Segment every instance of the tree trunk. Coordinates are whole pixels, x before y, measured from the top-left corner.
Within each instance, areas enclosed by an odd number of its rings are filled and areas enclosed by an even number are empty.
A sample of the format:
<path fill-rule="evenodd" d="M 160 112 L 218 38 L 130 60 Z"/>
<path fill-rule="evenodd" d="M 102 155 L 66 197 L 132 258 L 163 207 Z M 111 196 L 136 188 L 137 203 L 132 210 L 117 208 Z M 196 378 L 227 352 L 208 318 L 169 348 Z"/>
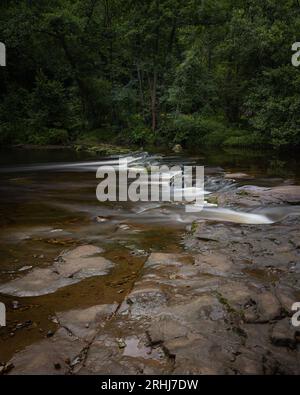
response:
<path fill-rule="evenodd" d="M 157 70 L 155 69 L 153 73 L 153 80 L 151 81 L 149 77 L 149 83 L 151 102 L 151 109 L 152 125 L 152 129 L 153 133 L 156 129 L 157 125 L 157 108 L 156 104 L 157 96 Z"/>
<path fill-rule="evenodd" d="M 137 64 L 137 73 L 139 85 L 139 87 L 140 103 L 141 107 L 143 116 L 145 119 L 145 103 L 143 89 L 143 81 L 141 72 L 139 64 Z"/>

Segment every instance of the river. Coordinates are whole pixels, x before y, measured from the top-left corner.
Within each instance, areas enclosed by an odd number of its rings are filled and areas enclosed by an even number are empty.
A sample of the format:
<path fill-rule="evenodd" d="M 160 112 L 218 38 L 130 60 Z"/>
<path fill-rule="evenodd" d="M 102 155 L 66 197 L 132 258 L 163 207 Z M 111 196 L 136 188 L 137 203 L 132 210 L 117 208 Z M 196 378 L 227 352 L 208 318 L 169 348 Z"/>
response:
<path fill-rule="evenodd" d="M 194 222 L 207 220 L 222 224 L 229 223 L 270 226 L 291 214 L 298 215 L 300 211 L 298 204 L 271 205 L 257 204 L 246 207 L 234 205 L 220 205 L 209 196 L 217 192 L 219 196 L 246 185 L 261 188 L 270 188 L 289 185 L 300 185 L 300 157 L 286 155 L 281 157 L 274 152 L 263 153 L 244 150 L 196 150 L 178 155 L 162 152 L 134 153 L 135 160 L 131 167 L 155 165 L 200 165 L 205 167 L 205 186 L 207 202 L 211 201 L 201 213 L 186 213 L 182 204 L 172 203 L 136 202 L 112 202 L 100 203 L 96 197 L 96 188 L 99 182 L 96 178 L 96 170 L 100 165 L 114 163 L 116 157 L 103 158 L 67 150 L 33 150 L 11 149 L 1 151 L 0 164 L 1 191 L 0 198 L 0 286 L 21 278 L 37 268 L 49 268 L 62 253 L 83 245 L 93 245 L 103 250 L 102 256 L 116 265 L 105 275 L 88 277 L 67 286 L 59 287 L 56 291 L 37 295 L 1 293 L 0 300 L 7 306 L 7 326 L 0 329 L 0 362 L 6 362 L 17 352 L 42 339 L 53 336 L 57 328 L 57 322 L 53 318 L 56 313 L 102 304 L 121 303 L 132 288 L 142 272 L 144 264 L 150 254 L 155 252 L 172 253 L 186 252 L 187 247 L 183 240 L 186 233 L 191 231 Z"/>

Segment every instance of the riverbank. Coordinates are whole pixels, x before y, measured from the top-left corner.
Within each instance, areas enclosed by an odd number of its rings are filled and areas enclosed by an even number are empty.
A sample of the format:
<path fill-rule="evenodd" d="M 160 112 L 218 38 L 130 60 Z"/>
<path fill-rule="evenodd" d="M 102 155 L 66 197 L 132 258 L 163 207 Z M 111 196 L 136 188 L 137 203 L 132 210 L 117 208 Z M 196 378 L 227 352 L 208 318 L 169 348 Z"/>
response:
<path fill-rule="evenodd" d="M 300 222 L 299 217 L 288 217 L 270 227 L 258 225 L 241 225 L 202 220 L 183 239 L 184 249 L 183 253 L 151 253 L 134 282 L 132 287 L 123 297 L 121 302 L 107 305 L 102 304 L 85 309 L 73 310 L 56 315 L 57 331 L 48 339 L 34 345 L 19 353 L 9 362 L 15 366 L 11 373 L 80 374 L 193 374 L 299 374 L 299 354 L 300 332 L 290 324 L 292 304 L 300 298 L 299 282 L 300 278 L 299 259 Z M 280 203 L 285 204 L 291 200 L 300 203 L 300 186 L 292 190 L 281 190 Z M 264 194 L 274 203 L 274 191 L 270 190 Z M 240 195 L 236 194 L 236 200 L 231 194 L 231 202 L 239 203 Z M 253 200 L 262 203 L 254 192 Z M 30 286 L 26 280 L 26 287 Z"/>
<path fill-rule="evenodd" d="M 12 168 L 2 178 L 1 215 L 5 215 L 6 229 L 0 235 L 3 248 L 1 268 L 1 298 L 8 307 L 8 327 L 0 329 L 0 361 L 8 364 L 10 374 L 22 373 L 69 374 L 155 374 L 172 373 L 247 374 L 299 374 L 299 331 L 290 324 L 292 304 L 300 300 L 299 242 L 300 236 L 299 208 L 300 193 L 297 169 L 279 168 L 277 174 L 266 172 L 265 162 L 258 163 L 242 156 L 223 158 L 221 169 L 219 159 L 207 153 L 204 157 L 160 157 L 161 163 L 184 163 L 188 160 L 206 164 L 206 189 L 211 192 L 207 199 L 219 207 L 189 217 L 178 205 L 125 204 L 100 205 L 95 202 L 95 174 L 86 167 L 79 173 L 60 164 L 35 172 L 32 165 L 29 173 L 20 174 L 16 177 Z M 144 156 L 141 161 L 156 161 L 158 156 Z"/>
<path fill-rule="evenodd" d="M 101 143 L 95 144 L 83 143 L 79 144 L 77 143 L 67 145 L 42 145 L 26 144 L 22 144 L 14 145 L 7 148 L 12 148 L 26 150 L 73 150 L 77 152 L 84 152 L 89 153 L 95 155 L 114 155 L 125 154 L 133 151 L 131 149 L 125 146 L 121 146 L 108 144 L 99 144 Z"/>

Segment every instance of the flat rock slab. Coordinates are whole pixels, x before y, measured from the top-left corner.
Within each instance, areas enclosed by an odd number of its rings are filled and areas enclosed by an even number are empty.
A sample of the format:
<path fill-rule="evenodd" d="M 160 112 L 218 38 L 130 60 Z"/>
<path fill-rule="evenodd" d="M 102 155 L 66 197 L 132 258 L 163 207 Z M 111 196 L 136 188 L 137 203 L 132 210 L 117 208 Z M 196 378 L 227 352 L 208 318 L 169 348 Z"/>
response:
<path fill-rule="evenodd" d="M 36 268 L 23 277 L 14 280 L 0 286 L 0 293 L 21 297 L 27 297 L 38 296 L 53 293 L 60 288 L 77 283 L 83 279 L 95 276 L 100 276 L 108 274 L 109 270 L 114 266 L 113 263 L 103 257 L 98 255 L 104 251 L 100 248 L 92 245 L 84 245 L 63 253 L 56 261 L 53 266 L 46 268 Z"/>
<path fill-rule="evenodd" d="M 215 241 L 209 245 L 210 250 L 190 256 L 183 254 L 152 253 L 145 265 L 141 276 L 109 325 L 98 333 L 91 345 L 84 364 L 78 367 L 78 374 L 155 374 L 159 373 L 196 374 L 250 374 L 299 373 L 299 352 L 295 349 L 287 349 L 295 339 L 286 326 L 286 319 L 282 316 L 283 308 L 279 294 L 284 293 L 243 274 L 244 267 L 249 265 L 243 254 L 247 257 L 249 253 L 245 247 L 243 237 L 239 237 L 242 230 L 236 233 L 230 227 L 229 234 L 235 238 L 234 252 L 226 247 L 227 254 Z M 131 349 L 133 335 L 138 346 Z M 141 350 L 150 348 L 145 356 Z M 117 332 L 122 341 L 115 338 Z M 196 241 L 206 245 L 207 241 Z M 249 232 L 256 231 L 251 226 Z M 263 246 L 264 253 L 267 242 Z M 240 244 L 241 252 L 237 248 Z"/>
<path fill-rule="evenodd" d="M 291 235 L 286 234 L 285 225 L 274 225 L 271 237 L 262 226 L 229 226 L 224 229 L 224 236 L 219 242 L 197 239 L 197 230 L 192 236 L 195 242 L 193 255 L 185 254 L 151 253 L 136 283 L 119 308 L 115 306 L 97 306 L 82 310 L 75 310 L 56 314 L 60 329 L 53 337 L 18 354 L 11 361 L 16 367 L 11 373 L 30 373 L 39 372 L 54 373 L 59 360 L 60 372 L 71 374 L 246 374 L 300 374 L 298 343 L 300 338 L 291 330 L 285 309 L 294 298 L 290 282 L 285 280 L 289 272 L 289 265 L 286 259 L 286 252 L 295 260 L 295 245 L 287 242 L 299 227 L 296 219 L 290 227 Z M 258 257 L 266 261 L 266 271 L 271 273 L 269 265 L 269 251 L 275 247 L 279 266 L 282 271 L 281 278 L 277 283 L 245 273 L 244 268 L 253 268 Z M 251 255 L 255 261 L 249 263 L 249 251 L 254 251 L 257 256 Z M 212 233 L 217 224 L 205 224 Z"/>
<path fill-rule="evenodd" d="M 10 373 L 12 375 L 26 375 L 35 374 L 40 375 L 44 374 L 51 375 L 62 375 L 68 373 L 72 364 L 76 362 L 77 355 L 80 355 L 81 351 L 86 345 L 82 340 L 74 336 L 65 329 L 61 328 L 56 333 L 54 337 L 50 339 L 46 339 L 36 343 L 28 347 L 14 356 L 11 361 L 13 363 L 14 367 Z"/>
<path fill-rule="evenodd" d="M 300 203 L 300 186 L 294 185 L 288 185 L 286 186 L 280 186 L 272 188 L 272 193 L 276 198 L 280 199 L 284 202 L 295 204 Z"/>
<path fill-rule="evenodd" d="M 196 256 L 195 260 L 195 264 L 197 265 L 199 272 L 219 276 L 227 276 L 240 274 L 236 267 L 234 267 L 233 262 L 227 256 L 223 254 L 214 253 L 212 254 L 208 253 L 204 253 Z"/>
<path fill-rule="evenodd" d="M 296 185 L 286 185 L 268 188 L 249 185 L 245 185 L 235 190 L 224 192 L 217 194 L 218 204 L 221 205 L 235 204 L 241 206 L 246 206 L 250 207 L 254 205 L 269 205 L 292 204 L 294 205 L 299 204 L 300 206 L 300 186 Z"/>
<path fill-rule="evenodd" d="M 224 177 L 226 179 L 249 179 L 253 178 L 253 177 L 245 173 L 226 173 Z"/>
<path fill-rule="evenodd" d="M 289 318 L 285 318 L 275 324 L 272 330 L 271 336 L 271 340 L 274 345 L 284 347 L 295 348 L 297 344 L 297 336 L 299 336 L 300 332 L 296 330 L 296 328 L 292 326 L 291 319 Z"/>
<path fill-rule="evenodd" d="M 77 367 L 75 366 L 81 363 L 84 358 L 84 351 L 97 332 L 105 323 L 117 309 L 117 303 L 110 305 L 99 305 L 84 309 L 73 310 L 56 314 L 60 327 L 53 337 L 41 341 L 31 345 L 14 356 L 11 361 L 15 368 L 9 373 L 13 375 L 20 374 L 67 374 Z"/>
<path fill-rule="evenodd" d="M 56 314 L 57 320 L 58 318 L 59 325 L 65 328 L 75 336 L 85 341 L 90 341 L 97 332 L 98 328 L 105 325 L 106 320 L 110 318 L 114 313 L 118 306 L 116 303 L 109 305 L 99 305 L 84 309 L 73 310 L 65 312 L 61 312 Z"/>

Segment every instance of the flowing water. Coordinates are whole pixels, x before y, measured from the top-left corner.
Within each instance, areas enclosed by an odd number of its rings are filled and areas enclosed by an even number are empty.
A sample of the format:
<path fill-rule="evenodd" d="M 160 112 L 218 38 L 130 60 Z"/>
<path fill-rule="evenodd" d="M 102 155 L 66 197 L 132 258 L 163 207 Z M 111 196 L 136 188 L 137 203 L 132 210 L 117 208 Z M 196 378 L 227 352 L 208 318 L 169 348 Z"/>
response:
<path fill-rule="evenodd" d="M 299 215 L 299 206 L 257 207 L 247 210 L 218 207 L 208 203 L 201 212 L 187 213 L 182 203 L 137 202 L 99 202 L 96 197 L 96 189 L 99 182 L 96 178 L 96 171 L 100 165 L 113 166 L 117 164 L 118 157 L 100 158 L 65 150 L 34 150 L 13 150 L 3 152 L 0 159 L 1 192 L 0 197 L 0 285 L 22 276 L 37 267 L 48 267 L 64 251 L 83 244 L 92 244 L 105 250 L 104 256 L 117 264 L 108 276 L 90 278 L 47 295 L 19 298 L 0 294 L 0 299 L 7 307 L 7 327 L 0 329 L 0 362 L 8 360 L 13 353 L 42 338 L 55 329 L 57 324 L 49 319 L 56 312 L 106 303 L 121 302 L 137 278 L 149 253 L 154 251 L 177 252 L 183 249 L 181 238 L 194 221 L 207 219 L 212 221 L 270 225 L 290 214 Z M 299 159 L 279 158 L 273 153 L 265 154 L 235 151 L 219 152 L 195 152 L 178 156 L 162 153 L 149 154 L 144 152 L 131 155 L 129 166 L 136 169 L 157 165 L 179 166 L 188 165 L 205 165 L 205 199 L 212 192 L 226 192 L 246 184 L 267 187 L 290 184 L 300 185 Z M 223 177 L 226 172 L 231 173 L 241 172 L 247 173 L 247 177 L 238 181 Z"/>

